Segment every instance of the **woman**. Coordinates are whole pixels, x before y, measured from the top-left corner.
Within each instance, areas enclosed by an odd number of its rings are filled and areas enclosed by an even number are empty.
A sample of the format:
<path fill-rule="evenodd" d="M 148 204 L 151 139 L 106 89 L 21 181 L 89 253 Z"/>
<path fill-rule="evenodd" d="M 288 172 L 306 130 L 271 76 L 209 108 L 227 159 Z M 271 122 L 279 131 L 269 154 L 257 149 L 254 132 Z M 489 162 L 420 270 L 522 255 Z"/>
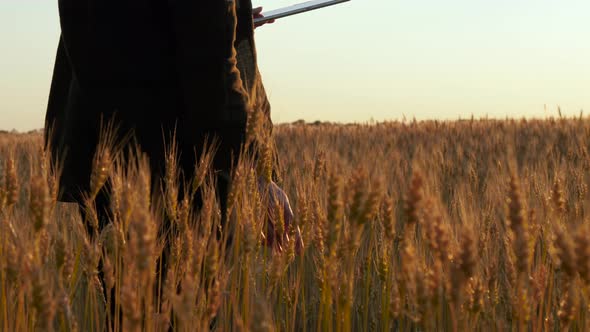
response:
<path fill-rule="evenodd" d="M 263 112 L 267 131 L 271 131 L 270 108 L 258 70 L 255 49 L 253 16 L 260 16 L 261 7 L 253 11 L 250 0 L 199 1 L 189 0 L 59 0 L 61 33 L 46 117 L 46 145 L 50 147 L 53 160 L 59 162 L 61 169 L 59 201 L 82 203 L 90 191 L 92 162 L 100 139 L 101 124 L 112 120 L 118 129 L 119 139 L 130 133 L 150 159 L 150 164 L 155 180 L 164 174 L 165 146 L 174 131 L 179 149 L 179 165 L 186 179 L 192 176 L 196 158 L 201 153 L 205 137 L 218 137 L 218 147 L 213 166 L 219 172 L 218 187 L 223 212 L 229 179 L 227 175 L 233 165 L 231 156 L 236 156 L 245 140 L 246 121 L 250 112 Z M 101 230 L 108 220 L 109 203 L 108 192 L 102 190 L 96 199 Z M 283 192 L 274 186 L 274 191 L 289 206 Z"/>

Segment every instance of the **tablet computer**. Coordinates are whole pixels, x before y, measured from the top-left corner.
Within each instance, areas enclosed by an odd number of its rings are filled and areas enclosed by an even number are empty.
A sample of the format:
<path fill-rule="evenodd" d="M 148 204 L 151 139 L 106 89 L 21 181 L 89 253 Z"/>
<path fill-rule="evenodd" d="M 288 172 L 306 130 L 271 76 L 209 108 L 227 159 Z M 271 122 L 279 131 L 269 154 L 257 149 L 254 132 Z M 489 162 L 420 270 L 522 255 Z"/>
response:
<path fill-rule="evenodd" d="M 309 11 L 326 7 L 350 1 L 351 0 L 314 0 L 305 2 L 262 13 L 264 17 L 254 19 L 254 23 L 263 23 L 271 20 L 293 15 Z"/>

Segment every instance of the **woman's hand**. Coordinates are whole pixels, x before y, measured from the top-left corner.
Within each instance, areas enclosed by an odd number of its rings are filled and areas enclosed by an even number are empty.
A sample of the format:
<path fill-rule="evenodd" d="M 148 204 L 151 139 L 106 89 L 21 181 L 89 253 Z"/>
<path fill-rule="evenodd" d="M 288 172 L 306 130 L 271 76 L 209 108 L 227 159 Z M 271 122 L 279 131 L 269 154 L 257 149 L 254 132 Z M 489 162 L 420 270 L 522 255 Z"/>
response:
<path fill-rule="evenodd" d="M 266 244 L 282 252 L 291 241 L 294 241 L 295 250 L 297 254 L 301 254 L 304 248 L 304 244 L 299 227 L 294 224 L 294 215 L 287 195 L 280 187 L 273 182 L 268 183 L 262 179 L 258 181 L 262 192 L 267 194 L 267 205 L 270 220 L 267 226 L 266 235 Z M 280 227 L 276 224 L 281 223 Z M 280 230 L 276 228 L 281 228 Z"/>
<path fill-rule="evenodd" d="M 255 19 L 265 17 L 262 14 L 263 7 L 255 7 L 257 8 L 253 8 L 253 18 Z M 270 23 L 274 23 L 275 20 L 274 19 L 266 22 L 260 23 L 256 23 L 254 24 L 255 28 L 257 28 L 265 24 Z"/>

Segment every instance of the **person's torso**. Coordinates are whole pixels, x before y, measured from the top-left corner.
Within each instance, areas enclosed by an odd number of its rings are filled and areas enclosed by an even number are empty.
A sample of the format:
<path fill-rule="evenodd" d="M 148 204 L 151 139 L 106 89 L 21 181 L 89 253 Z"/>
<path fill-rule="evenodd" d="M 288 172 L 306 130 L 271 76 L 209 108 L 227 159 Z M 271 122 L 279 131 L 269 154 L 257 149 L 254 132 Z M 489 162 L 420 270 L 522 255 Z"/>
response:
<path fill-rule="evenodd" d="M 73 70 L 82 87 L 90 90 L 111 91 L 114 95 L 118 91 L 169 82 L 173 77 L 176 70 L 174 62 L 174 38 L 171 31 L 171 24 L 166 8 L 167 1 L 159 0 L 138 0 L 132 1 L 110 0 L 92 1 L 74 0 L 61 0 L 60 5 L 60 14 L 62 26 L 71 26 L 71 29 L 63 29 L 62 33 L 69 58 L 72 60 Z M 235 44 L 239 66 L 247 92 L 254 79 L 257 65 L 253 32 L 252 7 L 250 0 L 238 0 L 238 19 Z M 199 44 L 199 35 L 194 35 L 194 42 Z"/>

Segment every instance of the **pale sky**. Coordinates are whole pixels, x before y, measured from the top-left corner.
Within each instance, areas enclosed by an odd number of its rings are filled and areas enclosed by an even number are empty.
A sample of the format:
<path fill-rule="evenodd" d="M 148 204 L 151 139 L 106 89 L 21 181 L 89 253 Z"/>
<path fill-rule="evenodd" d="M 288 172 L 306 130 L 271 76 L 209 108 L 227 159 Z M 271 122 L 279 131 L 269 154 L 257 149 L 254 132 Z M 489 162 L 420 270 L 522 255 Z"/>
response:
<path fill-rule="evenodd" d="M 345 122 L 410 118 L 427 119 L 453 119 L 474 117 L 539 117 L 557 114 L 555 108 L 560 105 L 564 114 L 577 115 L 582 110 L 590 114 L 590 0 L 410 0 L 351 0 L 351 2 L 281 20 L 256 30 L 260 69 L 273 107 L 272 114 L 274 122 L 327 120 Z M 0 0 L 0 129 L 28 130 L 42 127 L 59 32 L 57 6 L 57 0 Z M 255 0 L 256 4 L 272 9 L 298 2 L 290 0 Z"/>

